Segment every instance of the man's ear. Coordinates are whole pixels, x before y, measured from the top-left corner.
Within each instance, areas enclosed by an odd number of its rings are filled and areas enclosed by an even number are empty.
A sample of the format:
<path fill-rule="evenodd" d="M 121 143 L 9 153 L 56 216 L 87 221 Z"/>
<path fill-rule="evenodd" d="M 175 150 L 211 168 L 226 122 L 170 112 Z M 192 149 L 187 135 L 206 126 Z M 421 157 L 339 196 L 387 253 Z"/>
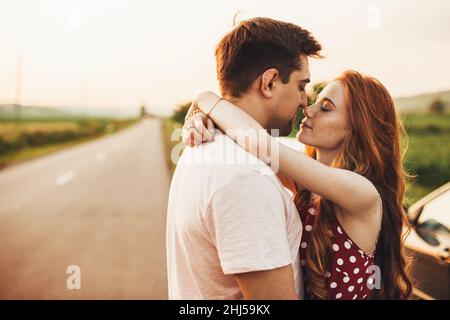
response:
<path fill-rule="evenodd" d="M 262 94 L 267 98 L 272 98 L 273 94 L 273 91 L 275 88 L 277 80 L 278 80 L 279 74 L 278 70 L 274 68 L 269 68 L 271 69 L 268 69 L 262 74 L 261 79 L 261 84 L 260 89 Z"/>

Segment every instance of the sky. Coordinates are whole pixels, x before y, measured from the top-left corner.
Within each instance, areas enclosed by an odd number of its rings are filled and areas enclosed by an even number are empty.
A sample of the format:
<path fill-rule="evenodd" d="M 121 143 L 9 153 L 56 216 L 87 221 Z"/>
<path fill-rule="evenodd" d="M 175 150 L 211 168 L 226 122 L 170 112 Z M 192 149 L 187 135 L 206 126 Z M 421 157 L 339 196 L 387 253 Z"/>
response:
<path fill-rule="evenodd" d="M 168 114 L 178 105 L 188 101 L 200 91 L 211 90 L 218 92 L 215 67 L 214 48 L 222 36 L 232 29 L 235 14 L 242 20 L 258 16 L 263 16 L 295 23 L 311 31 L 323 46 L 326 59 L 310 61 L 312 82 L 331 80 L 344 70 L 354 69 L 376 77 L 397 97 L 450 89 L 450 0 L 415 1 L 411 0 L 307 0 L 250 1 L 246 0 L 211 1 L 91 0 L 0 0 L 0 103 L 13 103 L 17 101 L 24 105 L 100 108 L 137 109 L 143 103 L 151 113 Z"/>

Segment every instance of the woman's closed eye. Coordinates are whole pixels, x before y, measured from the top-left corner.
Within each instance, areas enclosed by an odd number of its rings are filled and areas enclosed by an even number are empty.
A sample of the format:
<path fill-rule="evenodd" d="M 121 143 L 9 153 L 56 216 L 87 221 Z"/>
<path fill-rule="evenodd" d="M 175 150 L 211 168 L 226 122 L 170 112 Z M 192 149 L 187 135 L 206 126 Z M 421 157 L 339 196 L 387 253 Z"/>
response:
<path fill-rule="evenodd" d="M 321 111 L 327 112 L 332 111 L 332 107 L 330 103 L 326 101 L 322 103 L 321 102 L 320 106 Z"/>

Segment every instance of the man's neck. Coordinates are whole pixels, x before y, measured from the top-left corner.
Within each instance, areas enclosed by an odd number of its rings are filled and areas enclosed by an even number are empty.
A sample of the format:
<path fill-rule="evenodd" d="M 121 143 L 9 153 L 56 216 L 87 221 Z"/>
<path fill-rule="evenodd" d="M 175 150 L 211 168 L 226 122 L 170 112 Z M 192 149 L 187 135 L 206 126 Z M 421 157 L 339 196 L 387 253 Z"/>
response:
<path fill-rule="evenodd" d="M 258 122 L 262 127 L 266 128 L 269 121 L 269 116 L 263 105 L 261 105 L 261 101 L 257 99 L 251 95 L 247 95 L 243 97 L 238 98 L 227 95 L 223 95 L 225 99 L 231 102 L 243 110 Z"/>

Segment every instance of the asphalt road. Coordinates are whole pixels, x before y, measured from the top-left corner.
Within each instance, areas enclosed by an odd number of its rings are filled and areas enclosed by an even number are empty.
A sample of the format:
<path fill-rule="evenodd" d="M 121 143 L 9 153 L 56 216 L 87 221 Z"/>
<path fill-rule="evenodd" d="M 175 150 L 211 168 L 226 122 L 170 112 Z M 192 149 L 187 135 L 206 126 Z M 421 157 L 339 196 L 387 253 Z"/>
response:
<path fill-rule="evenodd" d="M 4 169 L 0 171 L 0 299 L 167 299 L 165 244 L 165 223 L 169 176 L 164 157 L 164 149 L 159 122 L 150 118 L 118 133 L 53 154 Z M 80 273 L 67 273 L 68 266 L 79 266 Z M 77 285 L 77 275 L 81 289 L 69 289 L 66 283 Z"/>

